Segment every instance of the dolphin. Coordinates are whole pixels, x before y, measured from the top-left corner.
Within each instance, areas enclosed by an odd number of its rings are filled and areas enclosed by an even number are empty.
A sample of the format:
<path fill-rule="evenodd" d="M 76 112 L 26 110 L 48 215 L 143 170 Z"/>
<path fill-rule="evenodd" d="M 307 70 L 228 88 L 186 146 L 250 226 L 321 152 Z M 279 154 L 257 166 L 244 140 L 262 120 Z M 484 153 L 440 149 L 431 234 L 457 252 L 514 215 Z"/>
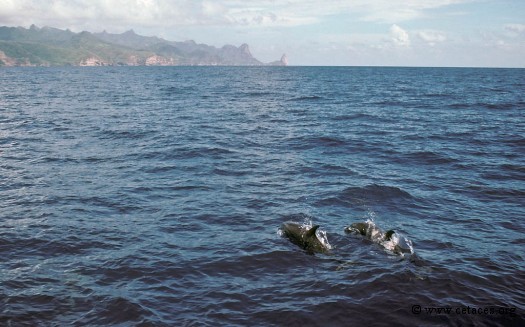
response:
<path fill-rule="evenodd" d="M 345 233 L 355 233 L 364 236 L 373 241 L 378 242 L 384 239 L 384 234 L 373 222 L 367 221 L 365 222 L 360 222 L 351 224 L 350 226 L 345 228 Z"/>
<path fill-rule="evenodd" d="M 286 237 L 293 243 L 299 246 L 311 254 L 316 253 L 328 253 L 331 247 L 327 242 L 320 240 L 316 233 L 320 225 L 316 225 L 311 227 L 303 225 L 293 222 L 286 222 L 281 225 L 281 230 Z"/>
<path fill-rule="evenodd" d="M 366 237 L 369 226 L 369 224 L 368 223 L 360 222 L 358 223 L 354 223 L 350 226 L 344 229 L 346 233 L 354 232 Z"/>
<path fill-rule="evenodd" d="M 373 222 L 368 221 L 366 222 L 360 222 L 351 224 L 350 226 L 345 228 L 345 233 L 352 233 L 359 234 L 382 246 L 386 249 L 391 251 L 396 254 L 413 253 L 413 249 L 410 241 L 398 233 L 393 230 L 389 230 L 384 232 L 376 226 Z"/>

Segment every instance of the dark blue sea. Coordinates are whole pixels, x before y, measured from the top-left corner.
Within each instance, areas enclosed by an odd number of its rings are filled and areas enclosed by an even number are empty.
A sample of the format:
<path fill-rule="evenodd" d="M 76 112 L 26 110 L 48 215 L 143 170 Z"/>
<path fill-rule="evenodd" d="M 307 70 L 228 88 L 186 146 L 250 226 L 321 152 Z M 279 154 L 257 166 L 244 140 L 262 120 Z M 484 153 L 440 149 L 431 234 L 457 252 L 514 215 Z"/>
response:
<path fill-rule="evenodd" d="M 324 67 L 71 67 L 63 68 L 0 68 L 0 326 L 397 326 L 525 326 L 525 69 Z M 282 236 L 279 227 L 286 221 L 319 225 L 333 249 L 328 253 L 309 253 Z M 399 255 L 362 236 L 344 233 L 345 226 L 366 220 L 382 230 L 393 229 L 412 243 L 413 254 Z"/>

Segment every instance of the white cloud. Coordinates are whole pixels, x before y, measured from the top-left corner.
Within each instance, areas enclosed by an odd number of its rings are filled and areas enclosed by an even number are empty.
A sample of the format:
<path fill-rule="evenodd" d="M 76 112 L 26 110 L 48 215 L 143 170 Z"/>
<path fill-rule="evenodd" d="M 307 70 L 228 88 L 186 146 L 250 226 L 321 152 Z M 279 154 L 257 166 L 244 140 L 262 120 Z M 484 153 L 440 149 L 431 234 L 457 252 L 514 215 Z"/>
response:
<path fill-rule="evenodd" d="M 410 45 L 410 38 L 408 33 L 403 29 L 399 26 L 395 24 L 393 24 L 390 29 L 390 36 L 391 40 L 394 44 L 395 45 L 399 47 L 409 47 Z"/>
<path fill-rule="evenodd" d="M 313 24 L 319 21 L 317 17 L 306 15 L 298 15 L 292 12 L 288 12 L 277 8 L 244 8 L 241 7 L 237 8 L 231 8 L 226 12 L 224 16 L 230 24 L 234 25 L 251 26 L 260 26 L 264 27 L 273 26 L 296 26 Z"/>
<path fill-rule="evenodd" d="M 427 11 L 463 3 L 475 2 L 484 0 L 369 0 L 328 0 L 320 2 L 317 0 L 295 0 L 281 1 L 263 0 L 253 1 L 223 0 L 222 3 L 234 12 L 241 12 L 245 15 L 250 16 L 256 16 L 261 12 L 272 12 L 278 17 L 287 17 L 292 18 L 298 24 L 308 24 L 316 22 L 323 18 L 333 15 L 348 15 L 362 21 L 388 23 L 395 23 L 425 17 Z M 275 21 L 279 24 L 288 20 L 284 19 Z"/>
<path fill-rule="evenodd" d="M 408 8 L 392 8 L 392 10 L 382 10 L 380 9 L 369 14 L 363 16 L 360 20 L 371 22 L 385 22 L 389 23 L 393 22 L 406 21 L 422 17 L 423 13 L 421 11 Z"/>
<path fill-rule="evenodd" d="M 517 33 L 524 33 L 525 31 L 525 24 L 506 24 L 504 27 L 506 30 Z"/>
<path fill-rule="evenodd" d="M 46 24 L 64 27 L 108 26 L 133 26 L 140 25 L 161 27 L 202 25 L 275 26 L 293 26 L 313 24 L 332 15 L 347 15 L 363 21 L 394 23 L 423 17 L 426 11 L 461 3 L 480 0 L 354 0 L 328 0 L 321 2 L 317 0 L 290 0 L 286 1 L 264 0 L 247 1 L 243 0 L 86 0 L 58 0 L 50 1 L 28 0 L 0 0 L 0 24 L 13 24 L 28 25 L 34 23 L 38 25 Z"/>
<path fill-rule="evenodd" d="M 217 2 L 207 1 L 203 1 L 202 4 L 203 11 L 204 15 L 211 17 L 218 16 L 223 16 L 226 12 L 226 7 L 221 4 Z M 154 0 L 149 0 L 152 1 Z"/>
<path fill-rule="evenodd" d="M 446 41 L 447 39 L 446 34 L 440 31 L 430 30 L 423 30 L 425 31 L 420 31 L 416 34 L 421 40 L 425 42 L 429 45 L 434 47 L 437 43 L 441 43 Z"/>
<path fill-rule="evenodd" d="M 348 1 L 350 10 L 358 12 L 362 21 L 388 23 L 395 23 L 417 19 L 425 18 L 431 10 L 447 7 L 463 3 L 475 2 L 480 0 L 393 0 L 377 0 L 373 1 Z"/>

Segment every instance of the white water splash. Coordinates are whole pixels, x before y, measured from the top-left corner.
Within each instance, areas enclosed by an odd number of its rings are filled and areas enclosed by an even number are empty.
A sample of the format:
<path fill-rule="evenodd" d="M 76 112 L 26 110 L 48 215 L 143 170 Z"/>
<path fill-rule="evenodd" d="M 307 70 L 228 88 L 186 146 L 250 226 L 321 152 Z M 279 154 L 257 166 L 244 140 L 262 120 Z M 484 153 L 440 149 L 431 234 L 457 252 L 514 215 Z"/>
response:
<path fill-rule="evenodd" d="M 323 245 L 325 247 L 329 250 L 333 249 L 332 248 L 331 244 L 328 241 L 328 239 L 326 235 L 326 231 L 317 229 L 316 234 L 316 236 L 318 239 Z"/>
<path fill-rule="evenodd" d="M 403 235 L 397 232 L 396 232 L 391 236 L 390 240 L 383 240 L 380 244 L 387 250 L 403 256 L 406 254 L 413 254 L 414 250 L 411 241 Z"/>

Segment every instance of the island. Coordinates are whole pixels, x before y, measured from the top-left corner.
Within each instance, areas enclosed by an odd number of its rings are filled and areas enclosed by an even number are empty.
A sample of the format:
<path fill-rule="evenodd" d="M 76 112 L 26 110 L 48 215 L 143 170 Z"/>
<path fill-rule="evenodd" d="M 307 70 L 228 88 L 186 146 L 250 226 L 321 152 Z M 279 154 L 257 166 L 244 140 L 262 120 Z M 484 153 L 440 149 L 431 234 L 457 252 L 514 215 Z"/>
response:
<path fill-rule="evenodd" d="M 288 66 L 288 57 L 284 54 L 279 60 L 268 63 L 264 63 L 253 57 L 247 44 L 243 44 L 238 47 L 231 45 L 226 45 L 220 48 L 204 44 L 199 44 L 192 40 L 181 42 L 169 41 L 161 38 L 138 35 L 132 30 L 119 34 L 112 34 L 105 31 L 100 33 L 83 32 L 75 33 L 69 30 L 63 30 L 51 27 L 38 27 L 33 25 L 29 28 L 0 26 L 0 66 L 195 66 Z"/>

